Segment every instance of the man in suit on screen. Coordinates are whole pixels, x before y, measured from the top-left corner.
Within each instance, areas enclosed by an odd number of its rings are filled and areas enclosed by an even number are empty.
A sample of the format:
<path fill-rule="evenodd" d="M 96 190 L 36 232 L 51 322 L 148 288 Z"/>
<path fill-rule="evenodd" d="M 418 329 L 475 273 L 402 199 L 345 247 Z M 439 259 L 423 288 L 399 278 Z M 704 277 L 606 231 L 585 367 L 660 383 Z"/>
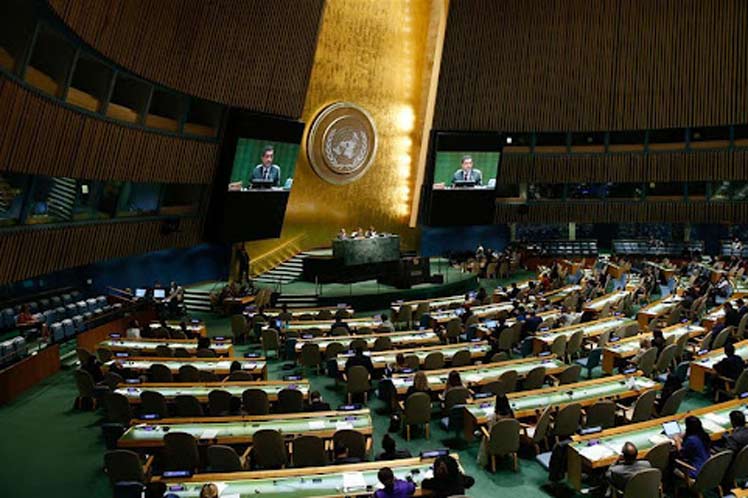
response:
<path fill-rule="evenodd" d="M 266 146 L 263 150 L 261 161 L 263 161 L 254 168 L 251 176 L 251 180 L 268 180 L 272 181 L 271 186 L 276 187 L 280 186 L 281 171 L 279 165 L 273 164 L 274 154 L 274 150 L 272 146 Z"/>
<path fill-rule="evenodd" d="M 474 169 L 473 166 L 473 161 L 472 156 L 466 155 L 462 157 L 461 164 L 461 168 L 454 173 L 452 181 L 452 185 L 454 185 L 460 181 L 472 182 L 476 185 L 482 185 L 482 176 L 480 170 Z"/>

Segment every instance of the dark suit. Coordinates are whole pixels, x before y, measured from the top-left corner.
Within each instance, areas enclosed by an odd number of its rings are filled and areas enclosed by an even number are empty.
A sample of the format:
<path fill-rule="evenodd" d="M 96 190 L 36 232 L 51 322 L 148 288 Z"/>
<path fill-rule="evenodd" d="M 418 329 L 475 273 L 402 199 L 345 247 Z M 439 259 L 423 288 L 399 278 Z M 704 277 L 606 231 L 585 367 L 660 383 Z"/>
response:
<path fill-rule="evenodd" d="M 716 364 L 714 366 L 715 371 L 720 375 L 735 381 L 745 368 L 744 360 L 739 355 L 732 355 L 730 356 L 726 356 Z"/>
<path fill-rule="evenodd" d="M 274 164 L 271 165 L 266 169 L 263 164 L 258 164 L 254 169 L 251 176 L 250 181 L 255 180 L 268 179 L 273 181 L 272 186 L 277 187 L 280 185 L 280 181 L 281 173 L 280 167 Z"/>
<path fill-rule="evenodd" d="M 726 436 L 726 445 L 727 449 L 731 450 L 737 454 L 741 449 L 748 445 L 748 427 L 740 427 L 735 429 L 732 433 Z"/>
<path fill-rule="evenodd" d="M 471 180 L 477 185 L 482 185 L 482 175 L 480 171 L 481 170 L 473 169 L 468 173 L 469 177 L 467 180 Z M 453 186 L 457 181 L 462 181 L 466 180 L 465 176 L 465 172 L 461 169 L 460 169 L 454 173 L 452 181 Z"/>
<path fill-rule="evenodd" d="M 621 463 L 616 464 L 610 467 L 607 474 L 608 479 L 612 485 L 614 487 L 619 490 L 624 490 L 629 479 L 636 473 L 642 470 L 651 468 L 651 464 L 645 460 L 637 460 L 631 464 Z"/>
<path fill-rule="evenodd" d="M 741 318 L 739 314 L 735 309 L 731 309 L 725 313 L 725 318 L 724 323 L 726 327 L 732 326 L 734 327 L 738 327 Z"/>
<path fill-rule="evenodd" d="M 365 355 L 355 355 L 346 361 L 345 369 L 346 373 L 354 366 L 363 366 L 366 368 L 370 375 L 373 374 L 374 370 L 373 364 L 370 357 Z"/>

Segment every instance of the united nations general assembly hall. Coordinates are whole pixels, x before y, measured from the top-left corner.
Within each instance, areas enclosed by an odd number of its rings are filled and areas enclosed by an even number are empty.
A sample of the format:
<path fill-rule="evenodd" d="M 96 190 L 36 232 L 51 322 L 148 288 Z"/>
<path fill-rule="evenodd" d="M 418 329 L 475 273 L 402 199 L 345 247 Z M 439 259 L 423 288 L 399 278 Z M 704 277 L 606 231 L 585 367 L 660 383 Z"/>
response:
<path fill-rule="evenodd" d="M 748 0 L 0 0 L 0 449 L 0 498 L 57 498 L 748 498 Z"/>

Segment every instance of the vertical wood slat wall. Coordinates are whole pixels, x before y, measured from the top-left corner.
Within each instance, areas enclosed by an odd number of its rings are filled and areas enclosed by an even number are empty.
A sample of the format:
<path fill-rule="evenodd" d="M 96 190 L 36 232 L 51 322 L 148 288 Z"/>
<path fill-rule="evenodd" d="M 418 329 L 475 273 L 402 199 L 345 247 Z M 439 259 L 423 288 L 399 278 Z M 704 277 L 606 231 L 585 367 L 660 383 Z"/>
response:
<path fill-rule="evenodd" d="M 613 154 L 563 154 L 559 155 L 543 154 L 503 154 L 499 182 L 506 184 L 524 183 L 617 182 L 655 182 L 748 180 L 748 149 L 725 149 L 688 152 L 629 153 Z"/>
<path fill-rule="evenodd" d="M 108 259 L 124 257 L 146 252 L 176 247 L 188 247 L 201 242 L 203 220 L 196 218 L 181 219 L 179 232 L 167 234 L 162 233 L 162 222 L 157 220 L 85 225 L 58 229 L 53 227 L 6 233 L 0 235 L 0 284 L 17 281 L 62 269 L 80 266 Z"/>
<path fill-rule="evenodd" d="M 440 77 L 434 128 L 445 130 L 543 131 L 616 130 L 717 125 L 748 122 L 748 2 L 737 0 L 706 2 L 702 0 L 462 0 L 451 2 Z"/>
<path fill-rule="evenodd" d="M 223 103 L 290 117 L 299 117 L 302 111 L 315 51 L 318 32 L 325 0 L 112 0 L 91 2 L 87 0 L 49 0 L 49 4 L 65 23 L 85 41 L 104 55 L 137 74 L 188 94 Z"/>
<path fill-rule="evenodd" d="M 219 144 L 212 142 L 170 136 L 109 122 L 65 107 L 0 75 L 0 171 L 9 170 L 35 174 L 105 180 L 123 180 L 145 182 L 211 183 L 215 172 Z"/>
<path fill-rule="evenodd" d="M 495 213 L 495 223 L 537 223 L 541 224 L 574 222 L 579 223 L 651 223 L 655 222 L 672 223 L 684 222 L 695 223 L 748 223 L 748 203 L 706 202 L 650 201 L 636 203 L 628 202 L 549 202 L 529 204 L 526 210 L 522 205 L 497 203 Z"/>

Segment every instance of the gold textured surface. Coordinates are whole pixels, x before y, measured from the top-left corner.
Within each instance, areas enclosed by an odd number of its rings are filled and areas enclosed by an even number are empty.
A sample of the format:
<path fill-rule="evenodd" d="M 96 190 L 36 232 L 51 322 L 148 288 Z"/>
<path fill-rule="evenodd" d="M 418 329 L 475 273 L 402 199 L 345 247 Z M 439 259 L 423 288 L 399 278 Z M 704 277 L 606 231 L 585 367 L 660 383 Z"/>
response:
<path fill-rule="evenodd" d="M 303 249 L 328 246 L 340 227 L 350 228 L 374 226 L 378 230 L 401 234 L 402 249 L 415 249 L 417 242 L 417 230 L 408 227 L 416 175 L 416 165 L 421 145 L 422 126 L 433 62 L 433 34 L 429 32 L 440 23 L 433 21 L 433 16 L 442 12 L 444 0 L 327 0 L 302 119 L 308 125 L 321 109 L 335 101 L 347 101 L 362 106 L 371 114 L 377 126 L 379 145 L 373 164 L 361 179 L 346 185 L 331 185 L 319 178 L 307 162 L 305 149 L 300 153 L 281 238 L 246 244 L 252 256 L 266 254 L 287 240 L 303 234 Z"/>

